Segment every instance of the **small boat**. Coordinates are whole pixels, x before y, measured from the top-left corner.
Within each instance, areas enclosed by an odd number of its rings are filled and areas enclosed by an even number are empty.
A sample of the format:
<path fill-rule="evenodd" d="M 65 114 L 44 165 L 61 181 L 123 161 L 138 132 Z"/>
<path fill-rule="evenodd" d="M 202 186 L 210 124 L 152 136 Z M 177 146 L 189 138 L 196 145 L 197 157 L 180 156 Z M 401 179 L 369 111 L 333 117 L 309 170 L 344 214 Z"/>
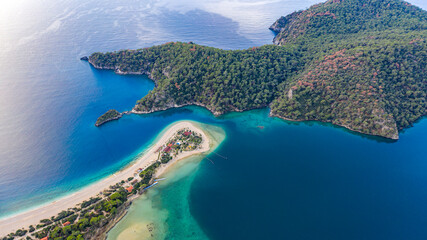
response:
<path fill-rule="evenodd" d="M 155 179 L 155 181 L 159 181 L 166 180 L 166 178 L 162 178 L 158 179 Z"/>

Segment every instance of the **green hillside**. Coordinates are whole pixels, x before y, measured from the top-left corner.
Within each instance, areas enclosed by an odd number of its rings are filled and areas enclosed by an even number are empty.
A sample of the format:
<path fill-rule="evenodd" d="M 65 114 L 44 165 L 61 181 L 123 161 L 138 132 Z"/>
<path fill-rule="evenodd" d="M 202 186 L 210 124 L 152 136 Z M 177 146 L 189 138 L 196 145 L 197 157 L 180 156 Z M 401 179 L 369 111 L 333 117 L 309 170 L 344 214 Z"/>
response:
<path fill-rule="evenodd" d="M 398 130 L 409 126 L 426 113 L 427 106 L 426 101 L 426 56 L 427 16 L 426 12 L 403 1 L 393 0 L 336 0 L 316 5 L 304 11 L 297 12 L 280 19 L 270 27 L 278 33 L 273 42 L 280 45 L 298 45 L 309 53 L 313 53 L 314 58 L 305 53 L 309 63 L 305 69 L 294 78 L 283 84 L 282 93 L 271 105 L 272 113 L 277 116 L 295 120 L 317 120 L 330 122 L 364 133 L 396 138 Z"/>
<path fill-rule="evenodd" d="M 410 126 L 415 121 L 427 113 L 427 77 L 426 73 L 427 45 L 427 16 L 426 12 L 405 2 L 396 0 L 335 0 L 313 6 L 306 10 L 293 13 L 276 21 L 270 28 L 278 33 L 273 42 L 279 46 L 269 45 L 243 50 L 222 50 L 190 43 L 169 43 L 144 49 L 130 50 L 108 53 L 94 53 L 89 58 L 90 63 L 98 68 L 114 70 L 119 73 L 145 73 L 155 81 L 157 87 L 135 105 L 134 111 L 144 113 L 193 104 L 204 106 L 217 115 L 232 111 L 242 111 L 257 108 L 270 107 L 272 115 L 291 120 L 316 120 L 333 123 L 363 133 L 397 139 L 399 130 Z"/>

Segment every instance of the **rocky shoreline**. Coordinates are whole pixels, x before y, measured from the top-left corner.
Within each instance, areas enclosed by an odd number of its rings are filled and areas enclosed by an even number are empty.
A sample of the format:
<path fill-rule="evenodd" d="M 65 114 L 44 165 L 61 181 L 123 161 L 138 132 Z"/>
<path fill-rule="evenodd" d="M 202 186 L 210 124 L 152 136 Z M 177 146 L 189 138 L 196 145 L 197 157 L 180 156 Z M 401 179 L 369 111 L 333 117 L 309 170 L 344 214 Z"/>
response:
<path fill-rule="evenodd" d="M 99 126 L 107 122 L 119 119 L 125 114 L 148 114 L 161 111 L 165 111 L 169 109 L 175 108 L 179 108 L 189 106 L 199 106 L 207 109 L 216 117 L 220 116 L 228 112 L 221 112 L 215 111 L 210 107 L 200 103 L 196 102 L 189 103 L 181 104 L 171 103 L 166 105 L 162 107 L 155 107 L 147 111 L 143 111 L 137 110 L 137 105 L 130 111 L 120 113 L 120 117 L 111 118 L 95 126 Z M 284 120 L 296 122 L 311 121 L 317 121 L 326 123 L 330 123 L 336 126 L 342 127 L 354 132 L 371 136 L 376 136 L 388 139 L 394 140 L 398 140 L 399 136 L 398 132 L 390 136 L 380 135 L 365 133 L 359 130 L 354 129 L 349 126 L 336 124 L 330 121 L 310 120 L 305 120 L 291 119 L 278 115 L 274 113 L 270 110 L 269 117 L 276 117 Z M 115 74 L 126 75 L 147 75 L 157 86 L 157 82 L 148 71 L 144 72 L 125 72 L 118 68 L 108 68 L 99 66 L 95 64 L 91 61 L 89 56 L 88 61 L 94 68 L 102 70 L 114 70 Z M 280 32 L 280 24 L 281 26 L 280 19 L 269 28 L 275 32 Z M 233 109 L 234 112 L 241 112 L 248 111 L 254 109 L 246 109 L 242 110 L 238 109 Z M 269 107 L 268 105 L 264 107 Z"/>
<path fill-rule="evenodd" d="M 108 111 L 98 118 L 95 124 L 96 127 L 98 127 L 107 122 L 120 119 L 124 114 L 125 113 L 121 113 L 116 110 L 113 109 Z"/>
<path fill-rule="evenodd" d="M 117 68 L 102 67 L 98 65 L 96 65 L 92 60 L 91 62 L 90 56 L 84 56 L 80 58 L 80 60 L 85 61 L 86 61 L 95 68 L 101 70 L 113 70 L 116 74 L 123 75 L 147 75 L 156 85 L 156 81 L 152 78 L 151 77 L 151 73 L 147 71 L 134 72 L 130 72 L 122 71 L 120 68 L 116 67 Z"/>
<path fill-rule="evenodd" d="M 123 115 L 121 112 L 119 116 L 107 119 L 99 123 L 95 123 L 95 126 L 98 127 L 110 121 L 116 120 L 120 119 Z"/>
<path fill-rule="evenodd" d="M 299 120 L 291 119 L 277 115 L 270 111 L 269 117 L 276 117 L 287 121 L 296 122 L 305 122 L 312 121 L 324 123 L 328 123 L 333 125 L 336 126 L 344 128 L 352 132 L 353 132 L 369 136 L 385 138 L 385 139 L 396 140 L 396 141 L 399 140 L 399 136 L 400 135 L 396 134 L 391 137 L 386 137 L 381 135 L 369 134 L 362 132 L 358 130 L 353 129 L 350 127 L 346 125 L 341 125 L 335 124 L 331 122 L 326 121 L 314 120 Z"/>

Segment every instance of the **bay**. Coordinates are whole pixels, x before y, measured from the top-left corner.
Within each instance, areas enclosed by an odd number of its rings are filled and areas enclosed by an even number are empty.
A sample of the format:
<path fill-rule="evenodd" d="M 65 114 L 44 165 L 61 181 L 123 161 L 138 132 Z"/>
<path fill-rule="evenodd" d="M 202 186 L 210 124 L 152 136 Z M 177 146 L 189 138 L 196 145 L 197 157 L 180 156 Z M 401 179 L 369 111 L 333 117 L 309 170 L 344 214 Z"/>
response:
<path fill-rule="evenodd" d="M 426 235 L 426 167 L 427 124 L 425 118 L 403 133 L 399 142 L 390 142 L 383 139 L 356 134 L 327 124 L 311 123 L 295 123 L 269 118 L 267 109 L 229 114 L 215 119 L 208 111 L 197 107 L 190 107 L 141 116 L 128 116 L 99 128 L 94 126 L 97 117 L 112 107 L 120 111 L 130 110 L 136 101 L 155 86 L 145 76 L 119 76 L 110 71 L 97 71 L 78 59 L 93 52 L 146 47 L 171 41 L 186 41 L 227 49 L 242 49 L 271 43 L 273 35 L 267 28 L 279 17 L 317 3 L 313 0 L 299 1 L 167 1 L 82 1 L 73 0 L 57 1 L 4 0 L 0 4 L 0 216 L 6 216 L 45 203 L 72 192 L 116 171 L 130 162 L 151 143 L 163 128 L 175 121 L 187 119 L 218 126 L 225 130 L 227 138 L 217 151 L 228 159 L 212 155 L 214 164 L 203 160 L 183 177 L 147 197 L 146 202 L 155 201 L 154 210 L 168 213 L 166 238 L 204 237 L 212 239 L 250 239 L 273 238 L 310 239 L 418 239 Z M 420 0 L 409 1 L 427 9 L 427 4 Z M 195 235 L 182 229 L 195 229 Z M 181 208 L 189 208 L 182 215 Z"/>

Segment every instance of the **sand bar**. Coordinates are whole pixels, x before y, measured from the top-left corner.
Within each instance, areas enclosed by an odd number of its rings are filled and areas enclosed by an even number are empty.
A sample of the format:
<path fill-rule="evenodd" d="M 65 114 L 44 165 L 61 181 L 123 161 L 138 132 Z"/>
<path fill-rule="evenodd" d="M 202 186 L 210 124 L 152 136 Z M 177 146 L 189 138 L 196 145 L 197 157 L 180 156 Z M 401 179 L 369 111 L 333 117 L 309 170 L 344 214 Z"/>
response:
<path fill-rule="evenodd" d="M 112 185 L 113 185 L 134 175 L 136 169 L 141 168 L 145 169 L 157 160 L 158 154 L 156 150 L 166 143 L 179 129 L 187 128 L 202 135 L 203 141 L 198 149 L 192 151 L 180 153 L 167 167 L 181 159 L 186 158 L 192 155 L 204 153 L 210 151 L 210 141 L 207 135 L 200 128 L 190 121 L 181 121 L 173 124 L 168 128 L 150 149 L 134 162 L 123 169 L 80 190 L 64 197 L 56 200 L 34 209 L 12 216 L 0 219 L 0 237 L 8 234 L 22 228 L 28 229 L 29 224 L 30 225 L 36 226 L 40 220 L 55 216 L 60 212 L 74 207 L 78 204 L 95 196 L 100 192 Z M 166 167 L 162 167 L 161 172 L 165 171 Z"/>

